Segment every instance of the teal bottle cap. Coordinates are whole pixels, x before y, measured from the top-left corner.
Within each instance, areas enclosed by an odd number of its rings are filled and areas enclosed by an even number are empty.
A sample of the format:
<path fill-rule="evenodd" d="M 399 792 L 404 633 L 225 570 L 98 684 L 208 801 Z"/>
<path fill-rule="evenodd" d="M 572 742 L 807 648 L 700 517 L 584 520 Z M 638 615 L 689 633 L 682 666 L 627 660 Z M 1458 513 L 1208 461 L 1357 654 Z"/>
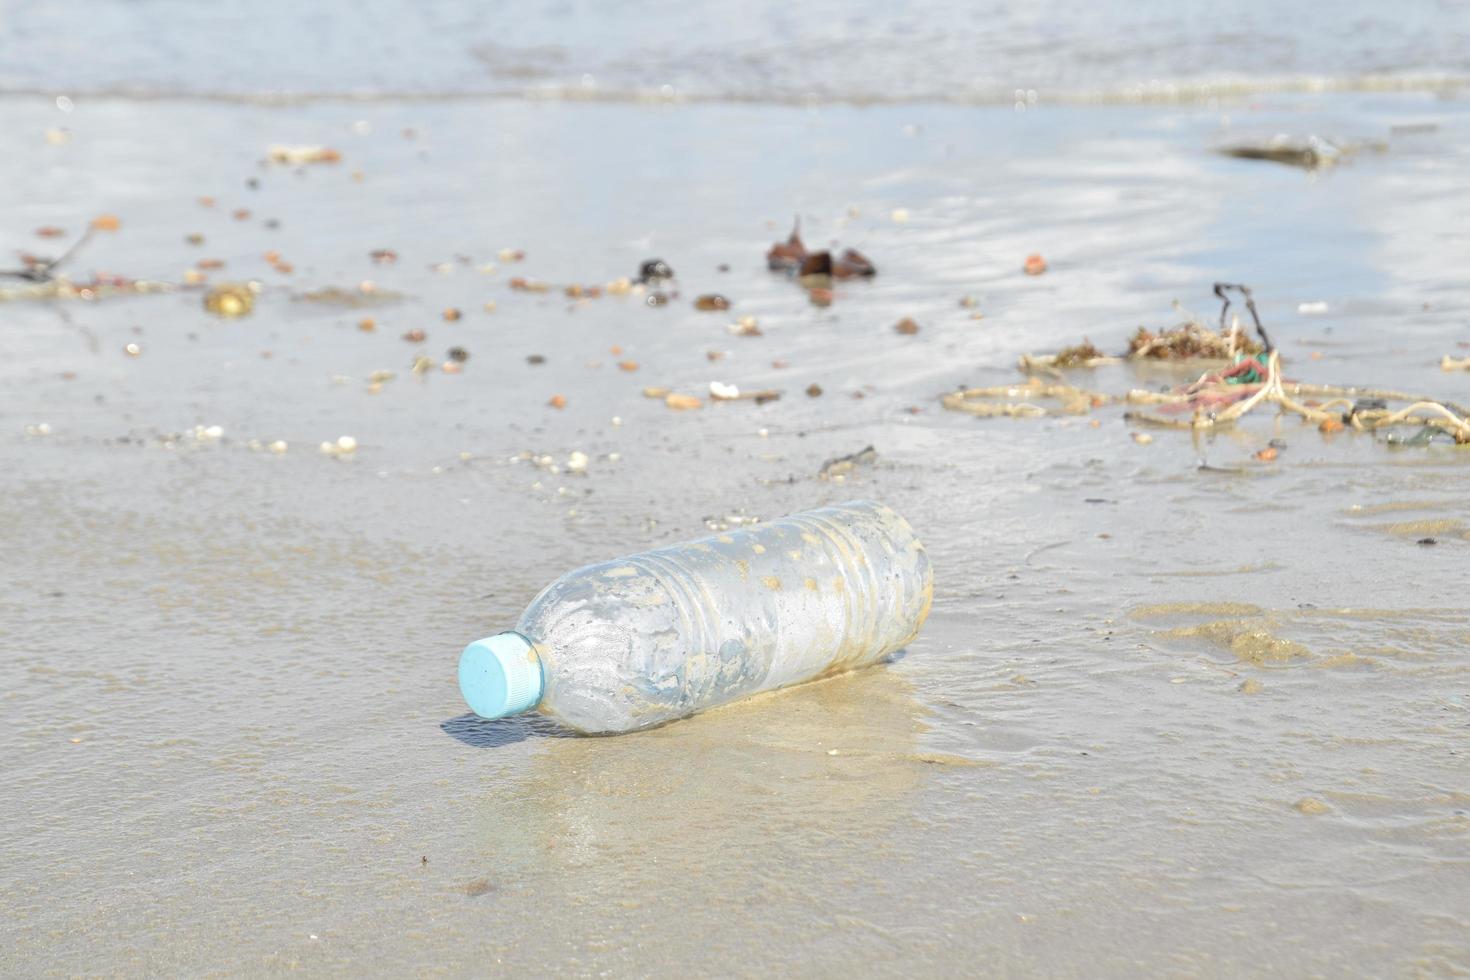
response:
<path fill-rule="evenodd" d="M 500 718 L 527 710 L 538 703 L 543 693 L 542 666 L 531 641 L 520 633 L 507 631 L 470 643 L 464 650 L 459 661 L 458 676 L 462 695 L 474 713 L 486 719 Z"/>

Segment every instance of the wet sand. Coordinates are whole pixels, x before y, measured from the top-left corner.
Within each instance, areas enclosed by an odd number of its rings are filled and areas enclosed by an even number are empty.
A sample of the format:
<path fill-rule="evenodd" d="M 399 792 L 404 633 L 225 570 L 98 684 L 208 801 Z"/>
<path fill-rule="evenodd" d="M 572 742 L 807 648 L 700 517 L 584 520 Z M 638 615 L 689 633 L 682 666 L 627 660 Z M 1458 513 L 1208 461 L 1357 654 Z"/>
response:
<path fill-rule="evenodd" d="M 0 360 L 0 769 L 1 973 L 558 972 L 576 976 L 752 972 L 1109 975 L 1450 975 L 1470 968 L 1470 781 L 1465 764 L 1470 668 L 1468 451 L 1446 444 L 1404 448 L 1259 412 L 1236 429 L 1134 442 L 1118 408 L 1080 419 L 973 419 L 939 407 L 943 391 L 1016 380 L 1015 359 L 1081 340 L 1118 350 L 1138 324 L 1173 325 L 1172 302 L 1213 315 L 1212 281 L 1249 282 L 1294 378 L 1407 389 L 1470 402 L 1470 375 L 1437 367 L 1470 340 L 1463 268 L 1470 211 L 1470 112 L 1461 98 L 1361 94 L 1269 97 L 1223 107 L 878 108 L 370 102 L 279 107 L 184 100 L 81 99 L 63 120 L 49 99 L 0 99 L 13 139 L 0 184 L 1 250 L 60 251 L 31 230 L 118 215 L 68 269 L 176 281 L 201 257 L 225 261 L 211 280 L 258 278 L 265 286 L 249 318 L 211 317 L 198 292 L 0 305 L 6 356 Z M 453 676 L 462 643 L 508 624 L 541 586 L 572 566 L 699 535 L 731 517 L 770 517 L 855 496 L 884 500 L 909 518 L 935 559 L 936 604 L 923 636 L 896 662 L 628 737 L 572 739 L 535 722 L 468 718 Z M 820 309 L 762 260 L 796 212 L 810 241 L 857 245 L 880 269 Z M 1281 131 L 1387 141 L 1389 149 L 1318 174 L 1212 153 L 1224 141 Z M 673 265 L 679 297 L 656 309 L 631 294 L 581 301 L 509 288 L 510 278 L 606 284 L 655 256 Z M 711 380 L 783 391 L 781 400 L 670 412 L 645 385 L 704 395 Z M 299 169 L 258 163 L 271 143 L 330 144 L 343 161 Z M 1189 376 L 1115 366 L 1087 379 L 1100 391 L 1177 382 Z M 354 295 L 363 279 L 402 297 L 358 307 L 292 298 L 331 285 Z M 879 457 L 838 483 L 815 478 L 823 461 L 873 444 Z M 693 297 L 717 290 L 735 303 L 727 314 L 694 311 Z M 456 345 L 470 354 L 459 375 L 437 369 Z M 1273 464 L 1251 458 L 1272 437 L 1287 444 Z M 316 448 L 345 434 L 358 450 L 336 457 Z M 763 335 L 732 336 L 727 324 L 748 314 Z M 1046 255 L 1045 276 L 1020 272 L 1031 252 Z"/>

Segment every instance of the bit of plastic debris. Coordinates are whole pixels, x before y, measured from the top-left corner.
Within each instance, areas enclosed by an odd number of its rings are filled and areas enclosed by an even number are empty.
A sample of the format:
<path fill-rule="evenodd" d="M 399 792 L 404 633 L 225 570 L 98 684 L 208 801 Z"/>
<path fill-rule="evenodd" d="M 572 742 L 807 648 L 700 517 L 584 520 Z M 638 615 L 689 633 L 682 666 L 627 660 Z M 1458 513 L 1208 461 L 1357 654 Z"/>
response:
<path fill-rule="evenodd" d="M 729 384 L 717 381 L 712 381 L 709 385 L 709 390 L 711 398 L 718 400 L 734 400 L 740 398 L 740 392 L 738 387 L 733 384 Z"/>
<path fill-rule="evenodd" d="M 1304 315 L 1312 315 L 1327 313 L 1330 308 L 1326 302 L 1318 301 L 1313 302 L 1303 302 L 1298 305 L 1298 313 Z"/>

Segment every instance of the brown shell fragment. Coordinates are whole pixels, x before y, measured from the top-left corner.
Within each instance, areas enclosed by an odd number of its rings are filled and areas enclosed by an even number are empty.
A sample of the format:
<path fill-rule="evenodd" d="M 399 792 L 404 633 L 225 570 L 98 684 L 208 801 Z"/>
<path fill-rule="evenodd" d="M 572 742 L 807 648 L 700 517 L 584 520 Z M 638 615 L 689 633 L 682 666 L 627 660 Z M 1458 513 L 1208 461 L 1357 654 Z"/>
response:
<path fill-rule="evenodd" d="M 799 220 L 798 218 L 786 242 L 773 244 L 767 254 L 768 267 L 773 271 L 797 272 L 807 256 L 807 250 L 799 235 Z"/>

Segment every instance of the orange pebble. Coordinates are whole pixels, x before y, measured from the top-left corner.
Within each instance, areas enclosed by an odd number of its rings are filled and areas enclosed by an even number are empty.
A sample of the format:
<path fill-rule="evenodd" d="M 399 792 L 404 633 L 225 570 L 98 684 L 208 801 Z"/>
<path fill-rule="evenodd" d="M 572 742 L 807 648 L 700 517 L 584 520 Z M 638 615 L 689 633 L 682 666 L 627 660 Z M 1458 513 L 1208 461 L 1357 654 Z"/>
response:
<path fill-rule="evenodd" d="M 91 224 L 94 229 L 102 231 L 117 231 L 120 227 L 120 221 L 117 216 L 110 214 L 103 214 L 94 218 Z"/>
<path fill-rule="evenodd" d="M 448 308 L 443 311 L 442 316 L 445 321 L 458 321 L 461 317 L 461 311 L 455 308 Z"/>
<path fill-rule="evenodd" d="M 1269 462 L 1273 461 L 1277 458 L 1278 452 L 1274 447 L 1267 447 L 1254 454 L 1254 458 L 1263 462 Z"/>
<path fill-rule="evenodd" d="M 639 366 L 638 362 L 631 360 L 623 360 L 618 362 L 617 366 L 622 370 L 626 372 L 632 372 L 638 370 Z"/>
<path fill-rule="evenodd" d="M 562 409 L 566 406 L 567 401 L 564 395 L 557 394 L 552 396 L 548 403 L 551 408 Z"/>
<path fill-rule="evenodd" d="M 1046 262 L 1040 254 L 1033 254 L 1026 257 L 1024 265 L 1024 270 L 1027 275 L 1037 276 L 1046 272 L 1048 267 Z"/>
<path fill-rule="evenodd" d="M 619 345 L 615 345 L 609 348 L 609 353 L 615 356 L 623 354 L 623 349 Z"/>
<path fill-rule="evenodd" d="M 1319 426 L 1319 431 L 1325 434 L 1332 434 L 1343 430 L 1345 426 L 1339 419 L 1333 418 L 1327 418 L 1322 421 Z"/>
<path fill-rule="evenodd" d="M 242 209 L 236 209 L 232 214 L 235 220 L 242 221 L 248 220 L 251 216 L 252 212 L 248 209 L 240 208 Z"/>
<path fill-rule="evenodd" d="M 373 332 L 376 328 L 376 324 L 373 318 L 368 317 L 360 320 L 357 325 L 359 330 L 365 332 Z"/>

